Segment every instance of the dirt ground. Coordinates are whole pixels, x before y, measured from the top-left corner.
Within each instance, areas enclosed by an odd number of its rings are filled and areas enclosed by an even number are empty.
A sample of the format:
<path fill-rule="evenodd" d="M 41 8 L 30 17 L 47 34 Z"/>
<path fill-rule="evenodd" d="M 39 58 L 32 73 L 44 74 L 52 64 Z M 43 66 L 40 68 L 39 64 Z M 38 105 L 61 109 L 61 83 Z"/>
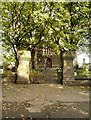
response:
<path fill-rule="evenodd" d="M 17 118 L 60 118 L 89 118 L 89 87 L 85 86 L 69 86 L 57 84 L 32 84 L 28 85 L 24 84 L 4 83 L 2 85 L 2 99 L 3 97 L 2 106 L 2 118 L 16 118 L 16 119 L 17 120 Z"/>

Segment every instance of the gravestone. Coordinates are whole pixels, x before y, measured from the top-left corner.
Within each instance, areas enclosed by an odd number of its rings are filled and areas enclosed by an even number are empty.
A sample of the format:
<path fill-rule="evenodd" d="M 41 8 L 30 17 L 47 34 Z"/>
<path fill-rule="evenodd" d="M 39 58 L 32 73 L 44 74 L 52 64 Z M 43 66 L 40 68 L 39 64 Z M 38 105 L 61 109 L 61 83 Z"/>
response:
<path fill-rule="evenodd" d="M 17 82 L 18 83 L 24 83 L 29 84 L 30 82 L 30 78 L 29 80 L 30 76 L 30 60 L 31 56 L 30 51 L 28 51 L 22 50 L 24 51 L 19 51 L 19 64 L 17 72 L 18 77 Z"/>
<path fill-rule="evenodd" d="M 67 81 L 74 81 L 75 80 L 74 73 L 74 68 L 73 64 L 74 54 L 75 56 L 74 51 L 70 51 L 66 53 L 65 53 L 63 57 L 64 57 L 64 70 L 63 74 L 64 82 Z"/>

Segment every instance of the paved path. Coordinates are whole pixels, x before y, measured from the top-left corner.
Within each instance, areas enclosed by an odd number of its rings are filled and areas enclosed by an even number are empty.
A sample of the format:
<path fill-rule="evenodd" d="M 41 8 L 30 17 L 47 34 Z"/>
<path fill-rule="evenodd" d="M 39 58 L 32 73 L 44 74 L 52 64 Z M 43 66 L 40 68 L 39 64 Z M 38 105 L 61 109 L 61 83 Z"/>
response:
<path fill-rule="evenodd" d="M 36 118 L 34 117 L 41 118 L 47 117 L 54 118 L 80 118 L 88 118 L 89 116 L 89 89 L 88 87 L 80 86 L 62 86 L 58 84 L 34 84 L 28 85 L 20 84 L 4 83 L 3 86 L 3 118 L 8 118 L 6 117 L 12 118 L 31 117 Z"/>

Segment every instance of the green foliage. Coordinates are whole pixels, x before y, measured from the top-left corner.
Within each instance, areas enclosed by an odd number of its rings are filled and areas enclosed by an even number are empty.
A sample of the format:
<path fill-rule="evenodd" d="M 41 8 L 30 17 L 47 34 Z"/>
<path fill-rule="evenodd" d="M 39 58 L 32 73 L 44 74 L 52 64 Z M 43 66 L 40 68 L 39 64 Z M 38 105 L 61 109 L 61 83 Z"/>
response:
<path fill-rule="evenodd" d="M 77 76 L 78 76 L 85 77 L 83 76 L 87 77 L 91 77 L 91 71 L 89 71 L 89 66 L 85 65 L 84 68 L 81 69 L 77 71 Z"/>
<path fill-rule="evenodd" d="M 32 83 L 39 83 L 41 76 L 43 80 L 44 77 L 44 75 L 43 72 L 42 74 L 40 70 L 36 69 L 34 70 L 32 70 L 31 74 L 30 79 Z"/>
<path fill-rule="evenodd" d="M 79 34 L 80 32 L 79 36 L 80 40 L 78 46 L 80 49 L 78 50 L 86 53 L 91 53 L 91 46 L 90 48 L 91 44 L 91 40 L 90 42 L 91 34 L 91 24 L 90 26 L 91 22 L 90 24 L 91 18 L 91 13 L 90 15 L 91 11 L 91 2 L 85 2 L 81 3 L 82 8 L 81 6 L 80 8 L 82 18 L 81 19 L 81 26 L 79 30 Z"/>
<path fill-rule="evenodd" d="M 37 75 L 41 72 L 38 70 L 32 70 L 32 74 L 35 75 Z"/>
<path fill-rule="evenodd" d="M 89 35 L 90 30 L 88 29 L 90 21 L 89 14 L 91 10 L 90 7 L 90 3 L 88 2 L 41 2 L 2 2 L 2 39 L 4 43 L 4 47 L 6 47 L 8 52 L 11 48 L 13 50 L 12 52 L 14 55 L 16 60 L 16 58 L 18 50 L 23 49 L 27 49 L 31 44 L 31 47 L 35 47 L 34 48 L 41 45 L 47 46 L 51 48 L 56 52 L 59 53 L 60 49 L 71 50 L 77 50 L 78 45 L 78 43 L 81 47 L 84 42 L 83 41 L 83 40 L 86 41 Z M 89 45 L 86 46 L 90 46 L 90 43 Z"/>

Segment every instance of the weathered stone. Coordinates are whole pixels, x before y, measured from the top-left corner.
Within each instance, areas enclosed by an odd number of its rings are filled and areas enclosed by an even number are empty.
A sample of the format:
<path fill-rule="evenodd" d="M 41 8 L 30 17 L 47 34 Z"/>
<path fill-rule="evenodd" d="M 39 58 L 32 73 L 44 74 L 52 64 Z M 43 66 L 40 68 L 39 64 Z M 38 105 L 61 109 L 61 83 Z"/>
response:
<path fill-rule="evenodd" d="M 64 70 L 63 75 L 64 81 L 68 81 L 66 80 L 70 81 L 73 81 L 75 77 L 74 76 L 74 66 L 73 65 L 74 53 L 75 52 L 71 51 L 64 54 Z"/>
<path fill-rule="evenodd" d="M 30 78 L 29 80 L 30 76 L 30 60 L 31 56 L 30 51 L 28 51 L 22 50 L 24 51 L 19 51 L 19 53 L 22 53 L 19 58 L 19 64 L 17 72 L 18 76 L 17 83 L 30 83 Z"/>

